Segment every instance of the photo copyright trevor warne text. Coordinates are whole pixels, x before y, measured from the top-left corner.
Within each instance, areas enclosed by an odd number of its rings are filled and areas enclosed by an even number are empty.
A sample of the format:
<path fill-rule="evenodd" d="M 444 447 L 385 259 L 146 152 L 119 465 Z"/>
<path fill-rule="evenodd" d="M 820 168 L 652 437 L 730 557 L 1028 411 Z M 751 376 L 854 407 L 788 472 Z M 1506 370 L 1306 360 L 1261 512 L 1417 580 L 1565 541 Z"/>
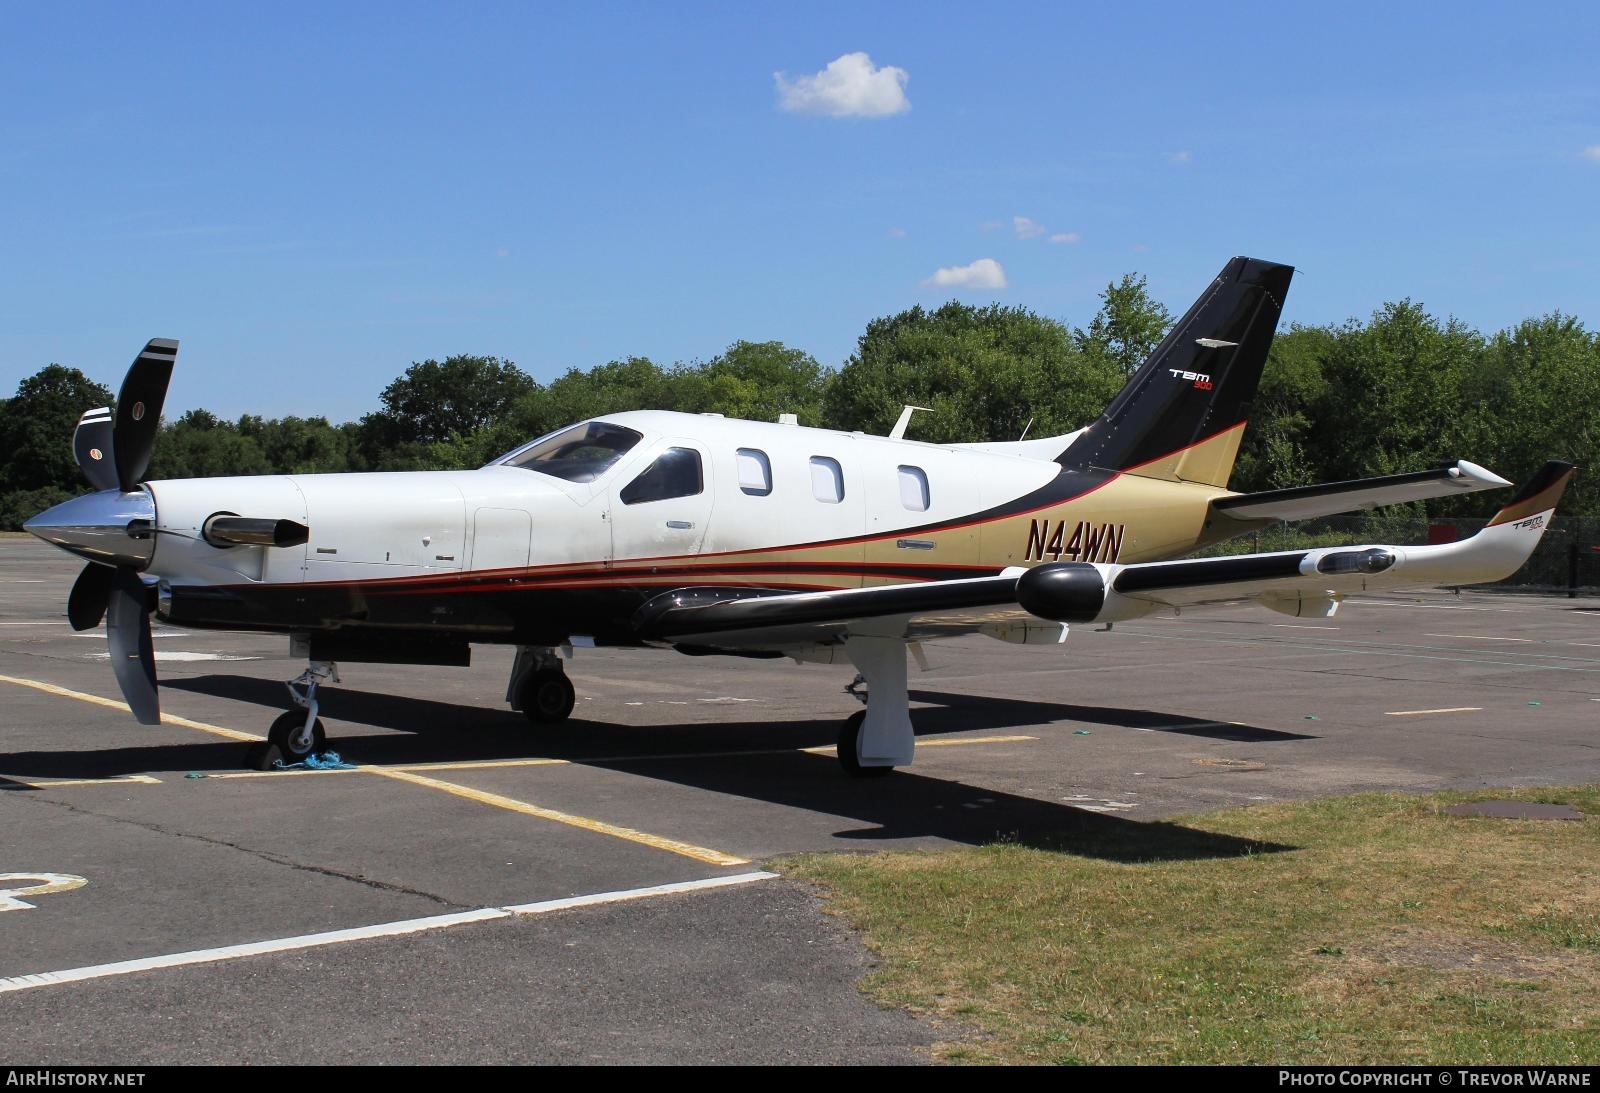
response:
<path fill-rule="evenodd" d="M 1279 1068 L 1277 1085 L 1285 1087 L 1335 1087 L 1358 1088 L 1408 1087 L 1428 1088 L 1538 1087 L 1593 1087 L 1591 1067 L 1462 1067 L 1360 1068 Z"/>

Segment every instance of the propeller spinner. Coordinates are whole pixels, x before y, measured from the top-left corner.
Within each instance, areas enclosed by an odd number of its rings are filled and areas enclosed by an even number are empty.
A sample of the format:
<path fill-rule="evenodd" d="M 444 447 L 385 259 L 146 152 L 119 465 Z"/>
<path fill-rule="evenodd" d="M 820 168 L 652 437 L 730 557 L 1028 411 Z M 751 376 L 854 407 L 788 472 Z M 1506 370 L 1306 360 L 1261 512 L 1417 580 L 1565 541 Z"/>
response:
<path fill-rule="evenodd" d="M 178 346 L 177 340 L 155 339 L 147 343 L 130 368 L 120 390 L 115 413 L 103 407 L 83 414 L 72 441 L 80 469 L 98 492 L 69 500 L 24 523 L 26 531 L 89 560 L 74 585 L 68 600 L 68 618 L 75 630 L 89 630 L 106 618 L 111 662 L 120 688 L 137 720 L 145 725 L 161 722 L 149 617 L 152 600 L 138 573 L 150 563 L 154 550 L 155 508 L 152 496 L 139 485 L 150 462 Z"/>

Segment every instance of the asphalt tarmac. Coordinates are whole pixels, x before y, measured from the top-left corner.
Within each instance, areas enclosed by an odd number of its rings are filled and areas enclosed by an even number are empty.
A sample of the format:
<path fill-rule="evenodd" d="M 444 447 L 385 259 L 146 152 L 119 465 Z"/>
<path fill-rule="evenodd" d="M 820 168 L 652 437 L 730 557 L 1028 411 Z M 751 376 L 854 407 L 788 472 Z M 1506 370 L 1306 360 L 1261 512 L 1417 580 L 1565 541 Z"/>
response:
<path fill-rule="evenodd" d="M 882 780 L 847 780 L 830 753 L 840 723 L 859 706 L 844 690 L 850 668 L 583 649 L 568 667 L 580 699 L 569 724 L 537 730 L 503 704 L 511 651 L 479 646 L 470 669 L 346 665 L 320 697 L 331 745 L 360 770 L 266 774 L 246 769 L 253 742 L 287 705 L 283 682 L 301 671 L 282 638 L 155 629 L 165 725 L 142 728 L 120 709 L 101 633 L 73 634 L 63 615 L 78 562 L 29 539 L 0 538 L 0 1063 L 375 1062 L 923 1062 L 932 1042 L 966 1034 L 875 1008 L 855 989 L 871 958 L 806 888 L 781 878 L 782 854 L 978 844 L 1004 837 L 1075 853 L 1153 857 L 1238 852 L 1171 819 L 1187 812 L 1354 791 L 1600 782 L 1600 600 L 1441 592 L 1349 601 L 1333 619 L 1293 619 L 1246 605 L 1074 632 L 1063 647 L 1014 647 L 977 636 L 928 645 L 929 672 L 912 671 L 917 763 Z"/>

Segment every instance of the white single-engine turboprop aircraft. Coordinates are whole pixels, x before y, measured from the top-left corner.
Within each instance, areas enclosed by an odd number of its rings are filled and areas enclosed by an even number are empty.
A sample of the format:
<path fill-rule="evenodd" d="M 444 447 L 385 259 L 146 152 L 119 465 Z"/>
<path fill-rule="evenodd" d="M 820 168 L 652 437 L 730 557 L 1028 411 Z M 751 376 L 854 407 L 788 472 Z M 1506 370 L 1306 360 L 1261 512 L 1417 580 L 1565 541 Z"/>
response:
<path fill-rule="evenodd" d="M 1249 599 L 1290 616 L 1330 616 L 1349 593 L 1494 581 L 1514 573 L 1534 549 L 1574 468 L 1550 462 L 1473 538 L 1445 545 L 1322 548 L 1193 560 L 1169 560 L 1270 523 L 1511 485 L 1472 463 L 1360 481 L 1241 495 L 1226 487 L 1293 270 L 1257 259 L 1233 258 L 1094 424 L 1069 435 L 1006 443 L 935 445 L 888 437 L 668 412 L 613 413 L 544 436 L 475 471 L 230 477 L 143 483 L 178 343 L 152 340 L 130 368 L 115 409 L 86 412 L 73 439 L 80 466 L 98 491 L 58 505 L 25 525 L 35 535 L 89 560 L 68 600 L 71 625 L 84 631 L 106 617 L 113 668 L 132 711 L 143 724 L 160 721 L 148 613 L 180 627 L 285 632 L 311 664 L 268 737 L 290 761 L 325 746 L 315 693 L 339 661 L 465 666 L 474 642 L 518 645 L 507 698 L 537 724 L 567 719 L 575 699 L 560 656 L 578 645 L 650 646 L 687 653 L 852 662 L 867 683 L 868 705 L 843 726 L 837 755 L 851 775 L 882 774 L 914 758 L 905 657 L 924 636 L 966 631 L 1020 644 L 1059 644 L 1070 624 L 1119 621 L 1177 608 Z"/>

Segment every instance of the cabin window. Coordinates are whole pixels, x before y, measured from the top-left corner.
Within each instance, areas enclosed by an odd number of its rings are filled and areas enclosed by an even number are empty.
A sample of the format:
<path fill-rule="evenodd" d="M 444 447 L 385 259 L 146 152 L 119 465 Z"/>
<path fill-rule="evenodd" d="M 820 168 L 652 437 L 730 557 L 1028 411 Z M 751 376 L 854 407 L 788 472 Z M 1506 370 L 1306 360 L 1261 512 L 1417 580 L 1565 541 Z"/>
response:
<path fill-rule="evenodd" d="M 772 482 L 770 461 L 766 453 L 757 449 L 739 448 L 737 452 L 737 460 L 739 484 L 743 493 L 754 496 L 768 496 L 772 491 Z"/>
<path fill-rule="evenodd" d="M 642 440 L 642 434 L 632 429 L 599 421 L 592 421 L 557 431 L 499 460 L 504 465 L 530 470 L 578 483 L 590 483 Z"/>
<path fill-rule="evenodd" d="M 823 456 L 813 456 L 810 460 L 813 495 L 819 501 L 832 504 L 840 503 L 844 495 L 844 486 L 841 465 L 836 459 Z"/>
<path fill-rule="evenodd" d="M 927 511 L 930 503 L 929 483 L 925 472 L 918 467 L 903 465 L 898 467 L 900 495 L 903 505 L 907 510 L 919 512 Z"/>
<path fill-rule="evenodd" d="M 620 491 L 620 501 L 629 505 L 695 495 L 703 492 L 703 474 L 700 453 L 694 449 L 675 447 L 666 450 L 644 471 Z"/>

